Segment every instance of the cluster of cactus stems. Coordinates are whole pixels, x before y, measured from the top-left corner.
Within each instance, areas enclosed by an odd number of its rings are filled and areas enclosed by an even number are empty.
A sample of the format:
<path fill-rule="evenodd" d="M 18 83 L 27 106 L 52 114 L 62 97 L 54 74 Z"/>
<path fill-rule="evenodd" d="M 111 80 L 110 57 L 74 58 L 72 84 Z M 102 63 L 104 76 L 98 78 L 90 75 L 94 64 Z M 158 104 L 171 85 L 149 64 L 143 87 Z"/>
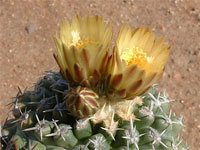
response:
<path fill-rule="evenodd" d="M 132 113 L 135 115 L 135 119 L 130 118 L 130 121 L 125 120 L 116 114 L 112 114 L 113 124 L 116 126 L 111 135 L 103 122 L 94 123 L 90 117 L 83 118 L 77 117 L 73 114 L 75 108 L 68 107 L 72 102 L 66 102 L 66 98 L 69 97 L 69 92 L 72 90 L 69 83 L 65 80 L 59 72 L 48 71 L 36 84 L 34 90 L 22 92 L 20 89 L 15 99 L 11 104 L 13 109 L 12 108 L 13 119 L 6 120 L 3 126 L 1 126 L 0 133 L 1 141 L 3 150 L 188 150 L 189 148 L 184 145 L 180 137 L 180 133 L 183 127 L 182 118 L 177 117 L 170 109 L 170 100 L 166 97 L 166 92 L 160 93 L 156 91 L 155 87 L 152 88 L 146 93 L 141 96 L 143 103 L 133 105 Z M 87 96 L 86 100 L 90 98 Z"/>

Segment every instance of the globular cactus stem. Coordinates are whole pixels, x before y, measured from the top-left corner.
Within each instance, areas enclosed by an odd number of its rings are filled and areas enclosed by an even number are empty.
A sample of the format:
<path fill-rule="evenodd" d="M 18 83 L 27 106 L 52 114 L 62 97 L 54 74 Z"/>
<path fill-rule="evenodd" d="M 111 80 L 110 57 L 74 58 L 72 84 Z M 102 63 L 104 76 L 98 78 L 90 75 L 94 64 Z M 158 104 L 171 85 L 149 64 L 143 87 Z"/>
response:
<path fill-rule="evenodd" d="M 178 118 L 170 109 L 171 100 L 167 98 L 166 93 L 157 93 L 154 87 L 147 93 L 141 96 L 143 104 L 135 104 L 132 112 L 136 119 L 131 117 L 130 121 L 124 120 L 116 114 L 111 115 L 113 122 L 110 122 L 110 129 L 105 126 L 106 120 L 96 123 L 92 121 L 92 116 L 82 119 L 73 116 L 66 106 L 66 99 L 65 88 L 62 88 L 63 85 L 67 87 L 67 82 L 61 84 L 58 82 L 62 80 L 62 76 L 57 73 L 51 72 L 51 77 L 50 79 L 48 78 L 49 74 L 48 74 L 36 84 L 38 90 L 30 91 L 25 91 L 20 97 L 16 97 L 18 103 L 24 103 L 23 108 L 19 107 L 20 115 L 16 115 L 14 119 L 7 120 L 1 130 L 1 140 L 3 145 L 3 149 L 7 150 L 12 148 L 22 150 L 31 148 L 34 150 L 99 150 L 174 150 L 188 150 L 189 148 L 183 144 L 182 140 L 178 138 L 183 126 L 182 117 Z M 51 100 L 44 108 L 42 101 L 39 105 L 35 101 L 36 97 L 41 94 L 42 91 L 45 97 L 41 97 L 37 101 Z M 38 92 L 39 88 L 45 88 L 45 90 Z M 50 95 L 45 95 L 46 91 L 50 92 Z M 52 90 L 52 87 L 59 89 L 57 90 Z M 38 111 L 41 107 L 43 107 L 42 111 Z M 41 82 L 46 82 L 46 84 L 41 84 Z M 52 82 L 51 78 L 56 81 Z M 70 90 L 68 90 L 68 94 L 70 94 Z M 14 102 L 14 109 L 16 109 Z"/>

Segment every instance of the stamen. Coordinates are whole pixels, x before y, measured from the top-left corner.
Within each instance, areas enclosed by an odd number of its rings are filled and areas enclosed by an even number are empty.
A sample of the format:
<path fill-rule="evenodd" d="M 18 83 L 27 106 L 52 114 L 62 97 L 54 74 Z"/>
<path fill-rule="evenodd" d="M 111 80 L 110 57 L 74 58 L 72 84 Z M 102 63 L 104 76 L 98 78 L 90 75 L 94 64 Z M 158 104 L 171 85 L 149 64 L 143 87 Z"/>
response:
<path fill-rule="evenodd" d="M 78 47 L 76 48 L 80 50 L 84 47 L 86 47 L 90 45 L 96 45 L 100 43 L 94 40 L 90 37 L 82 38 L 81 40 L 80 33 L 77 31 L 73 31 L 71 32 L 72 36 L 72 40 L 71 47 L 72 45 L 76 47 Z"/>
<path fill-rule="evenodd" d="M 76 45 L 79 41 L 80 39 L 79 32 L 77 31 L 72 31 L 71 35 L 72 33 L 72 45 Z"/>
<path fill-rule="evenodd" d="M 138 47 L 132 47 L 134 48 L 129 48 L 125 49 L 125 50 L 120 57 L 121 59 L 125 61 L 127 65 L 136 64 L 140 67 L 144 69 L 148 69 L 146 68 L 147 66 L 147 64 L 152 62 L 153 61 L 153 57 L 148 57 L 147 54 L 148 53 L 146 53 L 141 49 Z"/>

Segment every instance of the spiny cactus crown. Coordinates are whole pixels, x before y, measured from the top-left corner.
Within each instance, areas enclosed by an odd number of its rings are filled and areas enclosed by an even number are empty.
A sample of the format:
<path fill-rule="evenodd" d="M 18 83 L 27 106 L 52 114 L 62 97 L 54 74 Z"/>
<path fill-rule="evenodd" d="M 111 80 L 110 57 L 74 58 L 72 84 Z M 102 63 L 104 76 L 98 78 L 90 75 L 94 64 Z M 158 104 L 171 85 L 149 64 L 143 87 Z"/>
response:
<path fill-rule="evenodd" d="M 77 118 L 72 115 L 64 104 L 66 95 L 70 89 L 69 85 L 62 77 L 59 73 L 53 72 L 48 72 L 45 76 L 36 83 L 35 90 L 31 91 L 19 92 L 19 93 L 12 104 L 13 108 L 12 112 L 14 116 L 14 119 L 7 120 L 3 126 L 1 126 L 1 140 L 3 145 L 3 149 L 8 150 L 12 149 L 17 150 L 95 150 L 171 150 L 188 150 L 189 148 L 183 144 L 182 140 L 179 137 L 179 133 L 183 126 L 182 119 L 175 116 L 170 110 L 170 100 L 166 97 L 166 92 L 157 94 L 154 86 L 149 92 L 142 96 L 143 104 L 141 105 L 134 105 L 133 112 L 136 118 L 134 121 L 131 117 L 130 121 L 125 121 L 115 114 L 112 121 L 117 122 L 114 132 L 110 134 L 105 127 L 104 121 L 96 124 L 92 122 L 90 118 L 82 119 Z"/>

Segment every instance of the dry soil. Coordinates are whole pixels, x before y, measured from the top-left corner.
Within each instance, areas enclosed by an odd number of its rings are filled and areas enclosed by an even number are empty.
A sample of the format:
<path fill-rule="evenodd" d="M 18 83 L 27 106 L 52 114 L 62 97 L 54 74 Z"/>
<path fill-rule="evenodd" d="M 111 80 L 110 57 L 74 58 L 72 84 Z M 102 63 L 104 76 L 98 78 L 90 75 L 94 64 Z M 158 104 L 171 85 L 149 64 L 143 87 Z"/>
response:
<path fill-rule="evenodd" d="M 56 49 L 53 40 L 53 36 L 58 29 L 62 20 L 67 19 L 71 20 L 76 13 L 82 16 L 91 15 L 101 15 L 105 20 L 113 22 L 113 30 L 116 35 L 122 24 L 127 23 L 133 28 L 144 26 L 148 26 L 156 32 L 157 37 L 162 36 L 166 38 L 166 42 L 170 44 L 172 48 L 171 58 L 168 62 L 164 76 L 160 81 L 158 87 L 167 89 L 168 94 L 172 99 L 176 100 L 173 104 L 173 109 L 178 115 L 182 115 L 184 118 L 185 129 L 183 133 L 184 139 L 190 146 L 192 150 L 200 150 L 200 81 L 200 0 L 0 0 L 0 121 L 3 121 L 7 115 L 8 109 L 5 105 L 16 95 L 18 85 L 22 90 L 34 84 L 42 73 L 47 70 L 59 70 L 52 56 Z"/>

